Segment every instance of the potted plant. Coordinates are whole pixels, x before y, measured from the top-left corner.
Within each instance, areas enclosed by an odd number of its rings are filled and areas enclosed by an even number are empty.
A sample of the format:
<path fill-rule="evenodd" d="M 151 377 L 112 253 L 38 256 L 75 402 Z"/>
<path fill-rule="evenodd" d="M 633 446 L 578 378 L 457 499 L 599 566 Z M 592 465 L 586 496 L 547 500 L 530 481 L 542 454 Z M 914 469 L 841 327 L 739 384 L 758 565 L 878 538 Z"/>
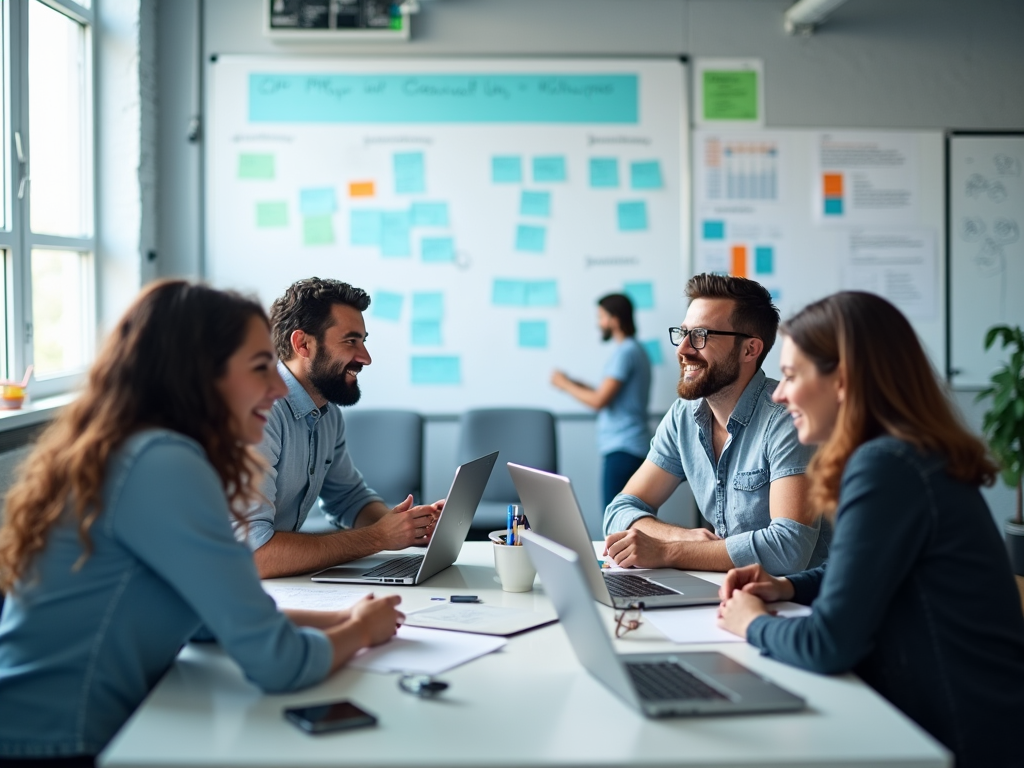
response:
<path fill-rule="evenodd" d="M 1001 325 L 990 328 L 986 334 L 984 346 L 987 351 L 999 339 L 1002 348 L 1011 347 L 1010 359 L 992 375 L 990 386 L 978 395 L 977 400 L 991 398 L 991 406 L 984 415 L 982 425 L 991 451 L 1001 466 L 1001 477 L 1005 484 L 1016 489 L 1016 513 L 1005 525 L 1007 545 L 1015 573 L 1024 576 L 1024 493 L 1021 488 L 1024 474 L 1024 331 L 1019 327 Z"/>

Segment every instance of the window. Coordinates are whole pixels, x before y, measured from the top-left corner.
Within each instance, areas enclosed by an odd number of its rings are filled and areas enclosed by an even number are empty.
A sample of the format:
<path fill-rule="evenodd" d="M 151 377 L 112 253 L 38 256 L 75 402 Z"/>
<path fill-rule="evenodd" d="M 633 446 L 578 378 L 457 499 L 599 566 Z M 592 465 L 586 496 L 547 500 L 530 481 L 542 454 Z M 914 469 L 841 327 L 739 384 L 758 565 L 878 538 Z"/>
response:
<path fill-rule="evenodd" d="M 0 188 L 0 253 L 2 257 L 2 333 L 0 337 L 0 377 L 20 379 L 29 365 L 34 366 L 34 381 L 29 391 L 37 398 L 70 389 L 92 360 L 95 331 L 94 287 L 93 72 L 92 31 L 93 13 L 91 3 L 68 0 L 9 0 L 3 3 L 0 66 L 4 151 L 0 155 L 3 183 Z"/>

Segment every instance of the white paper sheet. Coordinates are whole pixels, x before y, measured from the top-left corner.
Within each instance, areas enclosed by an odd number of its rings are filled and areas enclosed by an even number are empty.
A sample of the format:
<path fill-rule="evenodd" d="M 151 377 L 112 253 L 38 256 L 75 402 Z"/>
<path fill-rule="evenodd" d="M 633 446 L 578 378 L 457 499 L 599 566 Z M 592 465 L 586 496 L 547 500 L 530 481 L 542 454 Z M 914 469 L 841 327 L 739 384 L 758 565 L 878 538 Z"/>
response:
<path fill-rule="evenodd" d="M 407 613 L 405 625 L 490 635 L 510 635 L 554 621 L 557 617 L 553 610 L 542 613 L 532 611 L 485 605 L 444 603 Z"/>
<path fill-rule="evenodd" d="M 354 657 L 349 666 L 369 671 L 385 673 L 408 672 L 436 675 L 501 648 L 508 643 L 504 638 L 458 632 L 402 626 L 399 630 L 396 637 L 383 645 L 361 651 Z"/>
<path fill-rule="evenodd" d="M 732 642 L 746 642 L 743 638 L 721 629 L 717 625 L 717 606 L 646 611 L 642 619 L 648 621 L 670 640 L 678 644 Z M 810 615 L 811 611 L 809 607 L 789 602 L 783 602 L 769 605 L 769 609 L 784 617 L 794 617 Z"/>
<path fill-rule="evenodd" d="M 336 588 L 332 585 L 313 585 L 281 584 L 270 582 L 263 582 L 262 587 L 275 601 L 279 610 L 290 609 L 299 609 L 328 611 L 348 608 L 370 592 L 365 589 Z"/>

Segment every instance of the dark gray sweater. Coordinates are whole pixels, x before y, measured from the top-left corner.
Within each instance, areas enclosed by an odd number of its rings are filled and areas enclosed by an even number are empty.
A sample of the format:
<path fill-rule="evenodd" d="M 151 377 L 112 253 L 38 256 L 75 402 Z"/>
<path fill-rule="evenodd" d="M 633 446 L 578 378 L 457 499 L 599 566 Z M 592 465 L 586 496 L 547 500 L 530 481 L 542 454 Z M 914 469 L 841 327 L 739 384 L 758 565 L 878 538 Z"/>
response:
<path fill-rule="evenodd" d="M 829 674 L 853 671 L 955 753 L 957 766 L 1024 766 L 1024 742 L 1019 731 L 1024 720 L 1024 618 L 1004 544 L 978 489 L 947 476 L 942 457 L 922 455 L 909 444 L 888 436 L 868 441 L 852 454 L 843 475 L 830 556 L 827 565 L 791 576 L 797 602 L 813 605 L 813 615 L 803 618 L 758 617 L 750 626 L 747 639 L 766 655 L 809 670 Z"/>

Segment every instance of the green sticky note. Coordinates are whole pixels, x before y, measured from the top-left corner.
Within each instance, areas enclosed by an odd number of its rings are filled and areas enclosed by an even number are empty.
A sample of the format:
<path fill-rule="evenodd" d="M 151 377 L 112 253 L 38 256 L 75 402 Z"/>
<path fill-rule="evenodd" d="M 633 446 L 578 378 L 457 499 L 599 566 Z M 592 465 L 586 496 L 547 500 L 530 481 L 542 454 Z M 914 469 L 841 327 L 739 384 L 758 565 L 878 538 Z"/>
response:
<path fill-rule="evenodd" d="M 303 220 L 303 241 L 305 245 L 325 245 L 334 243 L 334 235 L 332 217 L 331 215 L 319 215 L 315 216 L 306 216 Z"/>
<path fill-rule="evenodd" d="M 240 153 L 238 157 L 238 164 L 237 175 L 239 179 L 273 180 L 275 176 L 275 168 L 274 155 L 268 154 Z"/>
<path fill-rule="evenodd" d="M 256 225 L 261 228 L 280 227 L 286 227 L 288 223 L 288 211 L 286 202 L 278 202 L 258 202 L 256 205 Z"/>
<path fill-rule="evenodd" d="M 758 119 L 758 73 L 754 71 L 727 71 L 705 70 L 703 74 L 703 115 L 705 120 L 725 120 L 750 121 Z"/>

